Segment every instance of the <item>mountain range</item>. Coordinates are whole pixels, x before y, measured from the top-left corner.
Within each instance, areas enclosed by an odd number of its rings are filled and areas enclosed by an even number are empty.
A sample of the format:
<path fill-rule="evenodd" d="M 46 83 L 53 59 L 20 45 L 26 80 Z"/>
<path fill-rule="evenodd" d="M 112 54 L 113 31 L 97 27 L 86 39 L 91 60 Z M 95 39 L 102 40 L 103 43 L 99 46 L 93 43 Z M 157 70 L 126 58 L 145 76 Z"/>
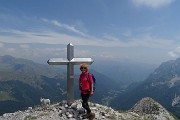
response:
<path fill-rule="evenodd" d="M 154 99 L 163 105 L 165 108 L 173 113 L 180 119 L 180 73 L 180 58 L 179 58 L 175 60 L 169 60 L 171 61 L 164 62 L 149 75 L 144 81 L 137 84 L 133 84 L 126 88 L 125 92 L 117 97 L 112 102 L 111 106 L 113 106 L 117 108 L 126 109 L 128 109 L 140 99 L 144 97 L 150 97 Z M 117 103 L 118 101 L 118 105 Z"/>
<path fill-rule="evenodd" d="M 128 61 L 105 61 L 100 60 L 102 61 L 95 61 L 93 64 L 93 69 L 94 69 L 99 72 L 105 75 L 106 75 L 114 81 L 118 83 L 118 82 L 122 82 L 118 84 L 120 84 L 124 86 L 127 86 L 135 82 L 139 82 L 143 81 L 147 78 L 149 74 L 153 72 L 155 68 L 157 68 L 158 65 L 152 64 L 141 63 Z"/>
<path fill-rule="evenodd" d="M 65 98 L 65 97 L 64 93 L 66 89 L 64 85 L 66 81 L 65 82 L 65 78 L 64 74 L 60 74 L 63 72 L 57 72 L 61 70 L 51 67 L 53 66 L 46 66 L 39 64 L 37 64 L 32 61 L 24 59 L 15 58 L 11 56 L 4 56 L 0 57 L 0 65 L 1 63 L 0 70 L 0 114 L 4 113 L 5 112 L 13 112 L 14 110 L 21 109 L 29 105 L 34 105 L 39 103 L 39 98 L 42 96 L 47 96 L 53 99 Z"/>
<path fill-rule="evenodd" d="M 34 106 L 40 104 L 39 98 L 43 96 L 50 99 L 54 102 L 59 101 L 66 99 L 67 94 L 66 87 L 66 71 L 60 67 L 36 63 L 30 60 L 20 58 L 16 58 L 8 55 L 0 57 L 0 111 L 0 115 L 7 113 L 25 109 L 29 106 Z M 145 97 L 150 97 L 157 101 L 164 106 L 167 110 L 171 112 L 180 118 L 179 114 L 180 110 L 179 104 L 180 92 L 180 59 L 168 61 L 163 63 L 151 73 L 147 77 L 144 81 L 140 80 L 131 84 L 127 88 L 123 85 L 127 86 L 128 84 L 121 82 L 126 79 L 117 80 L 111 79 L 112 73 L 104 74 L 102 73 L 103 69 L 101 67 L 101 70 L 97 68 L 95 72 L 94 68 L 90 70 L 95 76 L 97 80 L 95 95 L 91 99 L 91 101 L 115 108 L 121 110 L 126 110 L 130 108 L 135 104 L 141 99 Z M 80 93 L 78 89 L 78 83 L 79 75 L 75 74 L 74 77 L 74 81 L 75 99 L 80 99 Z M 142 71 L 142 75 L 144 73 L 142 69 L 141 72 L 135 72 L 139 75 Z M 114 73 L 121 76 L 121 73 L 117 74 L 118 70 Z M 129 73 L 132 78 L 135 74 Z M 128 76 L 128 71 L 126 73 Z M 146 74 L 148 73 L 146 70 Z"/>
<path fill-rule="evenodd" d="M 0 59 L 0 65 L 1 63 L 0 70 L 0 114 L 2 114 L 8 112 L 12 112 L 14 111 L 23 109 L 29 106 L 37 105 L 41 103 L 40 102 L 39 100 L 41 96 L 50 98 L 53 102 L 66 99 L 67 93 L 66 78 L 66 74 L 65 70 L 59 67 L 36 63 L 30 60 L 23 59 L 21 58 L 17 58 L 7 55 L 5 56 L 1 56 Z M 118 93 L 121 91 L 121 86 L 120 86 L 116 84 L 111 84 L 112 80 L 104 75 L 95 71 L 91 70 L 98 80 L 96 92 L 96 94 L 92 99 L 92 101 L 96 101 L 97 103 L 101 103 L 107 105 L 108 105 L 110 100 Z M 75 95 L 75 99 L 81 98 L 80 97 L 80 93 L 78 89 L 78 83 L 79 75 L 74 75 L 74 79 L 75 87 L 74 85 Z"/>

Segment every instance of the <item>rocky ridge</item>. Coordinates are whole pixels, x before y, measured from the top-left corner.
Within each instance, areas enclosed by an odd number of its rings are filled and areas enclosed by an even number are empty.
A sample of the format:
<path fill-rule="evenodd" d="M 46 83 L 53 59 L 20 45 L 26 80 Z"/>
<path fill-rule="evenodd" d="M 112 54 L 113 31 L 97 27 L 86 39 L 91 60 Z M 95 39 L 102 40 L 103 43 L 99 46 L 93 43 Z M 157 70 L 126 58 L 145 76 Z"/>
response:
<path fill-rule="evenodd" d="M 145 116 L 154 120 L 164 120 L 168 119 L 166 120 L 174 119 L 164 107 L 160 104 L 152 99 L 153 98 L 148 97 L 146 98 L 144 98 L 135 104 L 131 109 L 132 111 L 137 113 L 138 114 L 142 116 L 145 115 Z"/>
<path fill-rule="evenodd" d="M 89 102 L 91 110 L 94 114 L 95 112 L 95 120 L 145 120 L 174 120 L 174 118 L 170 115 L 166 109 L 162 107 L 159 103 L 150 98 L 143 98 L 129 110 L 127 111 L 117 111 L 109 107 L 94 103 Z M 6 113 L 2 115 L 4 116 L 0 116 L 0 120 L 68 120 L 88 120 L 88 119 L 84 117 L 85 113 L 85 109 L 82 108 L 81 104 L 81 100 L 77 100 L 70 106 L 68 106 L 66 101 L 64 101 L 57 103 L 49 105 L 42 106 L 30 107 L 26 110 L 22 111 L 18 111 L 14 113 Z"/>

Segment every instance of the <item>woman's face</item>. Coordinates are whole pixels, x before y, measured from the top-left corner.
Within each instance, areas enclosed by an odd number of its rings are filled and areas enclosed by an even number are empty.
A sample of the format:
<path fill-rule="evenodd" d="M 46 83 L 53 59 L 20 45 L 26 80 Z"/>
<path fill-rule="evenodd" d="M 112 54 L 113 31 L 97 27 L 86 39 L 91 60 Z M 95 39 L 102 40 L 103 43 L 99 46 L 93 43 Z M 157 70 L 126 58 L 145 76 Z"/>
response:
<path fill-rule="evenodd" d="M 81 67 L 81 70 L 83 73 L 87 71 L 87 68 L 85 67 Z"/>

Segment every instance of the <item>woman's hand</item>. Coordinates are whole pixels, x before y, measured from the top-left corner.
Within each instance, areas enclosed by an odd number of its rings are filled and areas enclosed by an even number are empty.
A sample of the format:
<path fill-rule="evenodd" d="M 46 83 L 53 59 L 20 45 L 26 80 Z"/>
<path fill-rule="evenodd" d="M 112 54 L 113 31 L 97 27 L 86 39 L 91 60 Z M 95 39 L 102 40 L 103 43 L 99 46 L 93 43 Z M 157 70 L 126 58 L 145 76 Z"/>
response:
<path fill-rule="evenodd" d="M 91 91 L 90 94 L 91 97 L 93 95 L 93 91 Z"/>

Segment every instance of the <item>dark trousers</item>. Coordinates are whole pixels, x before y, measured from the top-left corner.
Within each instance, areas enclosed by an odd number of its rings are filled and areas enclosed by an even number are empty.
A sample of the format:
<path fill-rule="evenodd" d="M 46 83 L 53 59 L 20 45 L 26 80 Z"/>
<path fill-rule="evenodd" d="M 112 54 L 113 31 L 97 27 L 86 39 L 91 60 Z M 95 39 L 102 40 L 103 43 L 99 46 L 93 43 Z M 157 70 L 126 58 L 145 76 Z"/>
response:
<path fill-rule="evenodd" d="M 81 94 L 82 101 L 82 105 L 85 110 L 86 108 L 87 113 L 91 113 L 91 111 L 88 104 L 89 96 L 91 95 L 87 94 Z"/>

